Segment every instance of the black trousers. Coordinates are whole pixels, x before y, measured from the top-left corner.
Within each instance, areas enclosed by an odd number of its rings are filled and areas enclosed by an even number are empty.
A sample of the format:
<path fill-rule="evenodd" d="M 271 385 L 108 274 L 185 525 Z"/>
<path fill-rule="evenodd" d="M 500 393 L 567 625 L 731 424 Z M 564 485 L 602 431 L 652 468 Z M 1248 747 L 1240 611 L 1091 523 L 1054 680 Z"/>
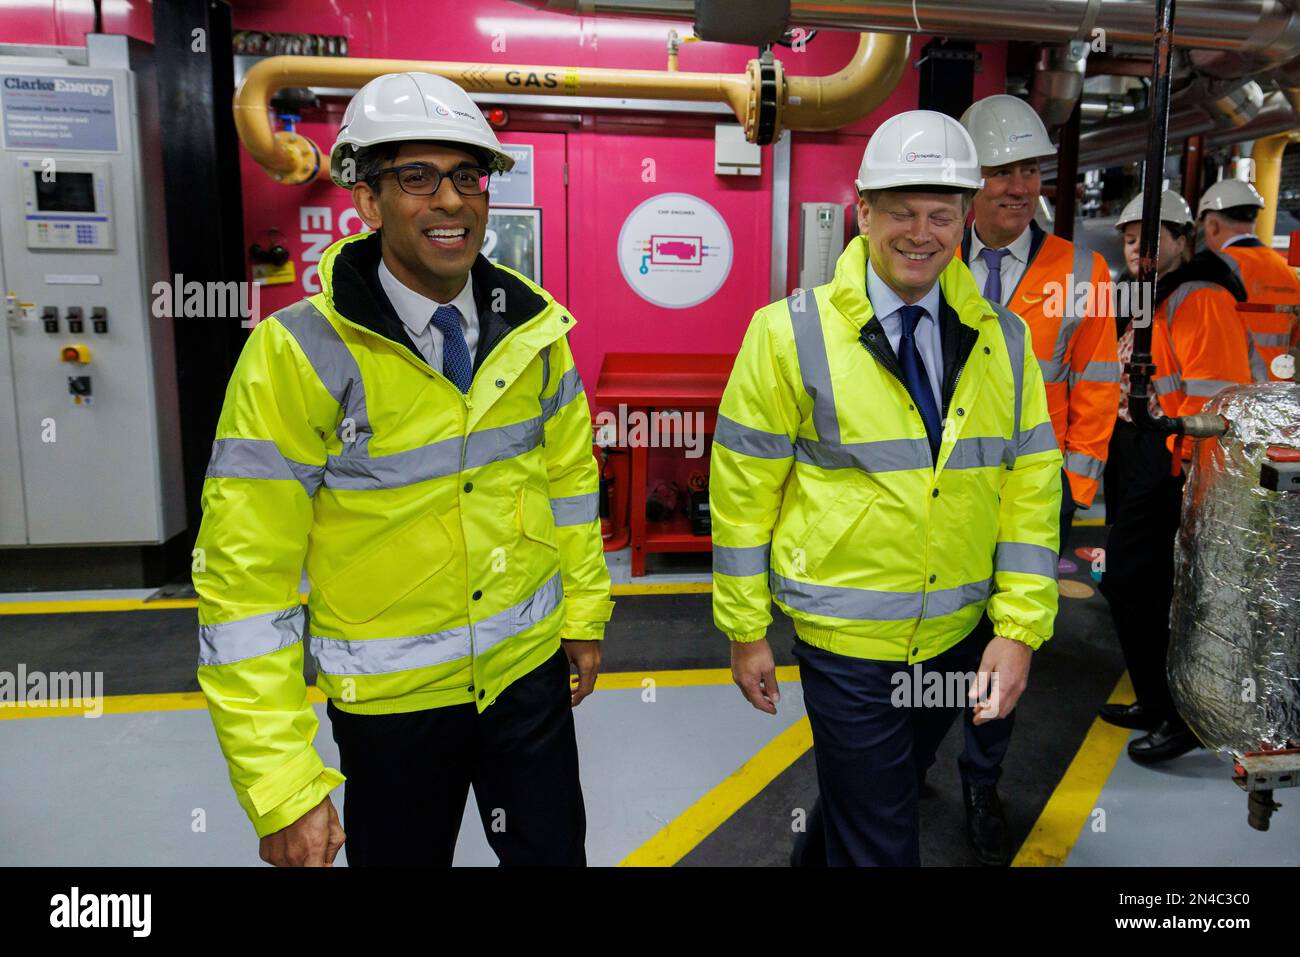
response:
<path fill-rule="evenodd" d="M 968 707 L 963 717 L 964 745 L 958 763 L 963 784 L 997 784 L 1002 772 L 1002 762 L 1008 750 L 1015 722 L 1015 710 L 1002 719 L 987 722 L 978 726 L 974 724 L 974 710 Z M 1063 468 L 1061 474 L 1063 489 L 1060 516 L 1060 535 L 1058 556 L 1064 556 L 1067 550 L 1076 509 L 1067 475 Z"/>
<path fill-rule="evenodd" d="M 804 833 L 797 837 L 792 862 L 797 866 L 919 866 L 919 780 L 934 761 L 935 752 L 955 718 L 965 709 L 964 702 L 948 699 L 937 705 L 897 706 L 894 694 L 900 683 L 899 672 L 911 682 L 915 667 L 902 662 L 876 661 L 837 655 L 796 640 L 795 655 L 799 661 L 806 708 L 812 725 L 819 794 Z M 991 635 L 985 618 L 967 637 L 946 652 L 918 665 L 922 674 L 974 673 Z M 956 684 L 943 678 L 945 689 Z"/>
<path fill-rule="evenodd" d="M 1179 720 L 1168 686 L 1166 663 L 1169 640 L 1169 615 L 1174 583 L 1174 542 L 1179 525 L 1184 476 L 1170 476 L 1171 455 L 1161 434 L 1141 431 L 1123 420 L 1117 422 L 1110 444 L 1105 480 L 1107 518 L 1111 525 L 1105 548 L 1105 564 L 1100 589 L 1110 606 L 1117 633 L 1138 702 L 1158 719 Z"/>
<path fill-rule="evenodd" d="M 352 866 L 450 866 L 471 783 L 488 842 L 503 865 L 585 865 L 585 812 L 579 779 L 577 747 L 570 701 L 568 660 L 561 649 L 553 657 L 509 686 L 481 715 L 472 703 L 393 715 L 356 715 L 327 706 L 346 781 L 343 814 L 348 864 Z"/>

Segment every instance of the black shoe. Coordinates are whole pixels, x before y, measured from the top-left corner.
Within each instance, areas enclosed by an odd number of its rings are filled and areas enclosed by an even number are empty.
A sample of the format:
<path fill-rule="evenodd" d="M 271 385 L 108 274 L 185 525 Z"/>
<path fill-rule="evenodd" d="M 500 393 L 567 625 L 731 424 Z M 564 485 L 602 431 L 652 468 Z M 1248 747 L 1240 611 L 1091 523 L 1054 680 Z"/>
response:
<path fill-rule="evenodd" d="M 1149 765 L 1172 759 L 1202 746 L 1196 736 L 1182 721 L 1163 721 L 1150 733 L 1129 743 L 1128 752 L 1131 759 L 1137 763 Z"/>
<path fill-rule="evenodd" d="M 1008 866 L 1010 859 L 1010 842 L 1005 815 L 994 784 L 962 784 L 966 811 L 966 830 L 968 842 L 979 863 L 985 866 Z"/>
<path fill-rule="evenodd" d="M 1159 724 L 1159 719 L 1147 711 L 1142 705 L 1136 703 L 1127 705 L 1115 704 L 1105 704 L 1100 707 L 1098 713 L 1101 718 L 1111 724 L 1124 728 L 1139 730 L 1152 730 Z"/>

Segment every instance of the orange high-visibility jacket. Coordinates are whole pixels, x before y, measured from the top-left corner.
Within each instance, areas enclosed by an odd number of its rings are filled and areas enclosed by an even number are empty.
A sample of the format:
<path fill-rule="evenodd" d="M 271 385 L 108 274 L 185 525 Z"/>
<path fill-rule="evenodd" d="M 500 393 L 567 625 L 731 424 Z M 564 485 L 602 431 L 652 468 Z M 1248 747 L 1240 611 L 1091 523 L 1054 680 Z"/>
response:
<path fill-rule="evenodd" d="M 1272 360 L 1288 350 L 1300 333 L 1300 324 L 1294 323 L 1295 315 L 1290 309 L 1277 307 L 1300 307 L 1300 282 L 1294 270 L 1282 256 L 1252 235 L 1221 250 L 1219 254 L 1245 288 L 1248 301 L 1238 304 L 1238 311 L 1249 335 L 1251 373 L 1255 381 L 1279 381 L 1271 369 Z"/>
<path fill-rule="evenodd" d="M 1236 311 L 1243 294 L 1232 276 L 1216 255 L 1204 250 L 1187 263 L 1158 280 L 1152 323 L 1152 360 L 1157 368 L 1151 385 L 1166 416 L 1185 416 L 1199 412 L 1208 399 L 1227 386 L 1252 382 L 1246 335 Z M 1184 446 L 1184 458 L 1190 454 L 1190 446 Z"/>
<path fill-rule="evenodd" d="M 1049 411 L 1074 500 L 1085 507 L 1092 503 L 1105 462 L 1119 404 L 1121 376 L 1113 311 L 1114 293 L 1110 273 L 1103 256 L 1045 232 L 1035 223 L 1031 223 L 1030 262 L 1005 306 L 1027 322 L 1046 387 Z M 970 261 L 971 231 L 968 226 L 962 245 L 963 260 Z"/>

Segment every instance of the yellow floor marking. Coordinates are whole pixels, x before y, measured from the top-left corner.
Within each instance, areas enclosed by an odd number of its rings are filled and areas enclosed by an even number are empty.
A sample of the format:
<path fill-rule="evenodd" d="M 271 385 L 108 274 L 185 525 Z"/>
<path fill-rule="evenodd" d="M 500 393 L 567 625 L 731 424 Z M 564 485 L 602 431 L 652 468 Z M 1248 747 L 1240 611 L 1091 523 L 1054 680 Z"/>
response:
<path fill-rule="evenodd" d="M 1132 732 L 1105 722 L 1097 718 L 1064 775 L 1054 790 L 1033 828 L 1013 861 L 1012 866 L 1062 866 L 1094 809 L 1100 793 L 1122 755 Z M 1127 672 L 1120 678 L 1109 699 L 1109 703 L 1131 702 L 1135 696 Z"/>
<path fill-rule="evenodd" d="M 140 599 L 88 599 L 0 602 L 0 615 L 66 614 L 73 613 L 169 610 L 197 608 L 198 598 L 148 600 Z M 687 582 L 616 584 L 611 589 L 613 596 L 647 596 L 677 594 L 709 594 L 713 591 L 712 581 L 704 582 Z M 305 603 L 308 595 L 301 593 L 300 601 Z"/>
<path fill-rule="evenodd" d="M 689 687 L 727 685 L 732 682 L 730 669 L 691 669 L 681 670 L 606 673 L 598 676 L 597 690 L 635 689 L 645 687 L 644 681 L 651 680 L 658 687 Z M 117 714 L 206 709 L 206 700 L 201 692 L 183 692 L 133 695 L 105 696 L 102 700 L 102 713 Z M 0 703 L 0 720 L 30 718 L 81 716 L 93 705 L 93 700 L 85 707 L 74 705 L 50 707 L 38 702 Z M 798 666 L 777 667 L 778 683 L 799 681 Z M 307 690 L 308 701 L 313 704 L 325 703 L 326 697 L 317 687 L 311 685 Z"/>
<path fill-rule="evenodd" d="M 1059 592 L 1062 597 L 1074 599 L 1086 599 L 1092 597 L 1095 593 L 1093 588 L 1084 583 L 1068 579 L 1061 579 L 1059 582 Z"/>
<path fill-rule="evenodd" d="M 779 735 L 732 774 L 624 859 L 619 866 L 673 866 L 745 804 L 758 794 L 812 746 L 812 736 L 809 721 L 806 715 Z"/>
<path fill-rule="evenodd" d="M 1082 519 L 1074 519 L 1072 524 L 1075 526 L 1089 527 L 1104 526 L 1106 523 L 1104 518 L 1086 518 Z"/>

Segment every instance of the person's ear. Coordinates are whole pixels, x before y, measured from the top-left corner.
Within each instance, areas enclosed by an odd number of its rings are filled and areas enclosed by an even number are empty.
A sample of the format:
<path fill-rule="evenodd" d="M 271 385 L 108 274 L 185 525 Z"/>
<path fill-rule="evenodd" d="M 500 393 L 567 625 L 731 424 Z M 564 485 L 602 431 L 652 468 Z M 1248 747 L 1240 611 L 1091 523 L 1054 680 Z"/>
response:
<path fill-rule="evenodd" d="M 868 235 L 868 221 L 869 205 L 864 195 L 860 196 L 857 205 L 857 220 L 859 233 L 864 236 Z"/>
<path fill-rule="evenodd" d="M 382 214 L 378 195 L 369 185 L 363 182 L 352 186 L 352 197 L 354 206 L 363 221 L 372 231 L 380 229 L 382 225 Z"/>

